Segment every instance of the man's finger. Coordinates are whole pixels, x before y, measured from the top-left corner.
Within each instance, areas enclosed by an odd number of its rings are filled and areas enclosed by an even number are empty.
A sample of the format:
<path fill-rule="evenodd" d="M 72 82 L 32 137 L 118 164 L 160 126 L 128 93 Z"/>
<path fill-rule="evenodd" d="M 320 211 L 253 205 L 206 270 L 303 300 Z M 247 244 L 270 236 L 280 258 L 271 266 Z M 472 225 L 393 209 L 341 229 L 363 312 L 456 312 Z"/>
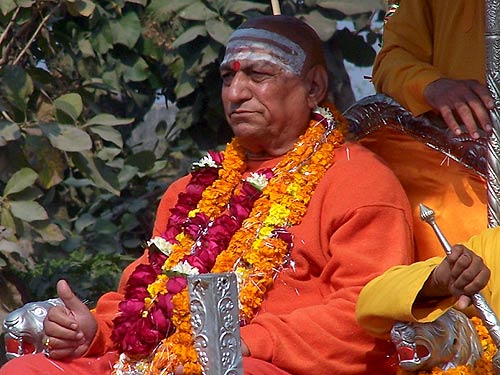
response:
<path fill-rule="evenodd" d="M 454 115 L 451 109 L 447 106 L 443 106 L 440 110 L 440 113 L 443 119 L 450 130 L 452 130 L 455 135 L 459 136 L 462 132 L 459 125 L 456 120 Z"/>
<path fill-rule="evenodd" d="M 459 297 L 455 305 L 458 310 L 463 310 L 470 306 L 472 302 L 471 298 L 465 295 L 463 295 Z"/>
<path fill-rule="evenodd" d="M 76 312 L 89 309 L 83 303 L 73 292 L 68 283 L 64 280 L 59 280 L 57 284 L 57 292 L 59 297 L 63 302 L 67 309 L 68 309 L 72 312 Z"/>

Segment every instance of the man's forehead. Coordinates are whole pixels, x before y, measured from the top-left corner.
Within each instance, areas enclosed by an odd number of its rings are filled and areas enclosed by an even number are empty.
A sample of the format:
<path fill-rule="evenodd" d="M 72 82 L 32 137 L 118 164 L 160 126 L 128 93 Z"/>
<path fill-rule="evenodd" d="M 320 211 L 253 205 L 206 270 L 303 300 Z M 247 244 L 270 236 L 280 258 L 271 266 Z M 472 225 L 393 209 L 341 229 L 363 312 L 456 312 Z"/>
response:
<path fill-rule="evenodd" d="M 245 60 L 266 62 L 279 66 L 283 69 L 299 76 L 306 60 L 306 55 L 303 49 L 297 44 L 282 35 L 267 30 L 252 28 L 243 28 L 235 31 L 232 35 L 228 43 L 225 56 L 223 61 L 221 67 L 231 66 L 235 61 L 239 62 Z"/>

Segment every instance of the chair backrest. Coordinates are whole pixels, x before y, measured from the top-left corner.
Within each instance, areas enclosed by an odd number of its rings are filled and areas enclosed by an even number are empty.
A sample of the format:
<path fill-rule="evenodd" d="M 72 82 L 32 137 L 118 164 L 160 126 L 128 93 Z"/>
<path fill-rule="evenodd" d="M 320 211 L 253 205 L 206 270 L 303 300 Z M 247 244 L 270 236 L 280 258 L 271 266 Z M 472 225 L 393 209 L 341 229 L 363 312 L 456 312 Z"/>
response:
<path fill-rule="evenodd" d="M 487 227 L 487 198 L 485 181 L 487 162 L 487 139 L 483 136 L 476 141 L 466 134 L 455 136 L 438 116 L 423 116 L 415 117 L 391 98 L 381 94 L 377 94 L 363 99 L 346 110 L 344 114 L 349 123 L 350 131 L 359 142 L 380 156 L 391 168 L 399 178 L 410 200 L 414 217 L 414 235 L 417 249 L 416 260 L 421 260 L 444 253 L 435 235 L 429 226 L 420 220 L 418 204 L 422 203 L 434 210 L 436 214 L 436 221 L 451 244 L 467 241 L 471 236 L 479 233 Z"/>

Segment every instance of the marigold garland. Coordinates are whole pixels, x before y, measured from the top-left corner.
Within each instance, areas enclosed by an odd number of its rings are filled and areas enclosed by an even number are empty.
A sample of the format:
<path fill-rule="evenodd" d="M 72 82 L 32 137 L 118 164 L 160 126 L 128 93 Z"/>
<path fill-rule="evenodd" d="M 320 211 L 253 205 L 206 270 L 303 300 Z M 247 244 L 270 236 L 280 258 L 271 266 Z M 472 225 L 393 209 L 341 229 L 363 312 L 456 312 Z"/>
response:
<path fill-rule="evenodd" d="M 297 141 L 291 151 L 271 170 L 263 170 L 242 180 L 242 175 L 246 167 L 244 151 L 236 139 L 229 144 L 224 153 L 211 153 L 194 165 L 197 169 L 193 173 L 185 193 L 180 194 L 163 235 L 148 242 L 150 264 L 138 266 L 129 279 L 124 300 L 120 305 L 120 314 L 114 321 L 113 339 L 122 352 L 112 374 L 171 374 L 180 363 L 186 375 L 202 374 L 193 344 L 186 279 L 186 275 L 210 272 L 216 273 L 234 271 L 238 277 L 241 319 L 243 323 L 249 322 L 258 310 L 266 292 L 271 285 L 277 273 L 286 263 L 293 240 L 287 228 L 300 223 L 317 184 L 334 161 L 334 148 L 342 144 L 346 125 L 342 115 L 331 105 L 313 112 L 309 128 Z"/>
<path fill-rule="evenodd" d="M 496 353 L 497 349 L 487 329 L 480 318 L 476 317 L 472 317 L 471 320 L 478 334 L 483 350 L 483 355 L 473 365 L 461 365 L 448 370 L 443 370 L 439 368 L 435 368 L 430 371 L 424 371 L 412 372 L 399 369 L 398 368 L 397 375 L 494 375 L 495 373 L 492 362 L 493 357 Z"/>

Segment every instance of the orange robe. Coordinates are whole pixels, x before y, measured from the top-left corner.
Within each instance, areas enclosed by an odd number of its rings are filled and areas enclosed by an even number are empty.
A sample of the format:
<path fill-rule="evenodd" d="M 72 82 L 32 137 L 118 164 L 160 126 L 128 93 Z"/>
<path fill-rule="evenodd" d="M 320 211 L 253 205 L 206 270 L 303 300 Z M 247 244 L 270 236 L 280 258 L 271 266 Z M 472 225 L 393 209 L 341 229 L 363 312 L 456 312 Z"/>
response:
<path fill-rule="evenodd" d="M 309 204 L 308 210 L 301 223 L 290 230 L 293 235 L 290 266 L 281 271 L 267 294 L 260 311 L 253 321 L 241 329 L 242 338 L 248 346 L 252 357 L 244 360 L 245 374 L 293 375 L 336 375 L 388 374 L 382 363 L 386 358 L 389 342 L 368 336 L 356 323 L 354 313 L 357 297 L 364 285 L 390 267 L 397 264 L 412 263 L 412 220 L 407 199 L 394 174 L 373 154 L 357 144 L 348 144 L 336 149 L 335 162 L 318 185 Z M 131 272 L 138 263 L 146 261 L 145 255 L 125 270 L 118 292 L 105 294 L 98 302 L 95 314 L 98 321 L 98 332 L 87 356 L 105 355 L 100 361 L 109 361 L 109 351 L 115 349 L 110 337 L 112 322 L 118 311 L 117 307 L 123 296 L 123 289 Z M 169 214 L 169 210 L 176 202 L 178 193 L 184 189 L 187 179 L 183 178 L 170 187 L 161 201 L 153 234 L 158 235 L 164 230 Z M 31 363 L 28 357 L 7 364 L 11 372 L 1 370 L 0 374 L 31 374 L 24 368 L 20 369 L 22 362 Z M 263 167 L 273 167 L 277 160 L 249 163 L 249 171 L 255 171 Z M 54 361 L 71 374 L 71 362 L 97 362 L 95 356 L 66 363 Z M 34 367 L 41 369 L 40 358 Z M 92 375 L 92 366 L 89 371 L 83 375 Z"/>
<path fill-rule="evenodd" d="M 399 7 L 384 26 L 383 45 L 376 57 L 373 69 L 373 82 L 377 91 L 390 96 L 417 116 L 432 110 L 423 97 L 423 91 L 428 84 L 440 78 L 473 79 L 485 84 L 485 59 L 484 40 L 485 20 L 483 0 L 402 0 Z M 382 157 L 396 173 L 409 197 L 415 220 L 415 237 L 417 245 L 417 260 L 423 260 L 435 255 L 441 255 L 443 250 L 429 226 L 420 220 L 418 204 L 423 203 L 436 211 L 436 220 L 451 244 L 467 240 L 487 227 L 487 202 L 485 181 L 475 173 L 441 153 L 408 136 L 389 129 L 381 129 L 360 142 Z"/>
<path fill-rule="evenodd" d="M 376 90 L 392 97 L 416 116 L 431 110 L 423 96 L 423 91 L 428 84 L 440 78 L 446 77 L 454 79 L 474 79 L 485 84 L 485 46 L 484 39 L 485 27 L 484 0 L 402 0 L 399 7 L 384 26 L 383 45 L 376 57 L 373 69 L 373 80 Z"/>

